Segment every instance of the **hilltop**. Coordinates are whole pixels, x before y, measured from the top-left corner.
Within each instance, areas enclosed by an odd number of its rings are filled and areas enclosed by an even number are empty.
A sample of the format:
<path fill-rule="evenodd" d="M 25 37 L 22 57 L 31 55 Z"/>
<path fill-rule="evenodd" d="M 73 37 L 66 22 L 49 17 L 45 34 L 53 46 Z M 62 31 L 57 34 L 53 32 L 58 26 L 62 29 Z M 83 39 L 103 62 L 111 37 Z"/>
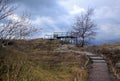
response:
<path fill-rule="evenodd" d="M 85 66 L 86 61 L 87 63 L 87 58 L 86 56 L 81 54 L 68 51 L 67 50 L 75 48 L 73 47 L 67 47 L 66 50 L 62 51 L 62 48 L 61 50 L 59 49 L 62 45 L 64 47 L 63 43 L 60 42 L 62 41 L 56 40 L 52 41 L 41 39 L 35 39 L 33 40 L 14 40 L 12 41 L 12 45 L 6 46 L 0 49 L 0 81 L 71 81 L 75 80 L 76 81 L 80 80 L 85 81 L 87 80 L 88 73 L 88 69 L 87 68 L 89 64 Z M 65 46 L 69 46 L 71 45 L 65 44 Z"/>
<path fill-rule="evenodd" d="M 89 73 L 89 68 L 91 67 L 91 63 L 92 63 L 88 58 L 88 56 L 83 53 L 91 53 L 102 56 L 107 61 L 112 78 L 116 81 L 119 81 L 120 77 L 120 70 L 119 66 L 120 60 L 120 43 L 108 44 L 101 45 L 97 46 L 92 46 L 78 47 L 74 45 L 72 45 L 68 43 L 62 42 L 58 40 L 51 40 L 53 41 L 42 39 L 35 39 L 31 40 L 14 40 L 10 42 L 12 42 L 10 45 L 0 48 L 0 81 L 87 81 Z"/>

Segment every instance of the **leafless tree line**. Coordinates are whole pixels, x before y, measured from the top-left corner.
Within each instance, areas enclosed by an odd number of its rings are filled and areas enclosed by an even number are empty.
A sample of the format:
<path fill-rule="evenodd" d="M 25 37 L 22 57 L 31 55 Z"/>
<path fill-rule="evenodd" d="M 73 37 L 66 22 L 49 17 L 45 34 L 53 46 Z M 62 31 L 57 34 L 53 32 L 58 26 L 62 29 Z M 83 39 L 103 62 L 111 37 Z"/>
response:
<path fill-rule="evenodd" d="M 37 31 L 38 30 L 34 27 L 32 25 L 30 21 L 30 16 L 26 13 L 23 14 L 20 18 L 16 20 L 14 18 L 12 19 L 8 17 L 12 16 L 10 17 L 14 16 L 14 12 L 16 9 L 16 7 L 15 6 L 11 6 L 9 5 L 10 1 L 11 0 L 0 0 L 0 40 L 4 41 L 4 40 L 8 39 L 6 40 L 17 39 L 25 39 L 26 37 L 30 37 L 33 33 Z"/>

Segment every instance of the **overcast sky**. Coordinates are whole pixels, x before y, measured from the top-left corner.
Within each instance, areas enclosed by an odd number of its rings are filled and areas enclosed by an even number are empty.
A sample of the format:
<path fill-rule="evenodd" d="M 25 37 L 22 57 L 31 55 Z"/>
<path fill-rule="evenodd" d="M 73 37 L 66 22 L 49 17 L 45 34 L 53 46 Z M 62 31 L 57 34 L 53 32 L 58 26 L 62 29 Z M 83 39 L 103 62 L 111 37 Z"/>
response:
<path fill-rule="evenodd" d="M 62 32 L 71 30 L 71 27 L 74 22 L 74 19 L 76 15 L 80 15 L 81 12 L 85 12 L 89 7 L 95 9 L 94 18 L 95 23 L 96 23 L 98 28 L 97 33 L 96 40 L 94 41 L 99 42 L 103 42 L 116 41 L 120 40 L 120 0 L 13 0 L 12 3 L 12 5 L 18 5 L 18 8 L 15 13 L 16 17 L 20 17 L 18 16 L 24 11 L 26 11 L 30 13 L 31 14 L 31 18 L 32 24 L 36 26 L 37 27 L 42 28 L 42 32 L 41 33 L 37 33 L 35 37 L 40 37 L 46 34 L 49 34 L 55 32 Z"/>

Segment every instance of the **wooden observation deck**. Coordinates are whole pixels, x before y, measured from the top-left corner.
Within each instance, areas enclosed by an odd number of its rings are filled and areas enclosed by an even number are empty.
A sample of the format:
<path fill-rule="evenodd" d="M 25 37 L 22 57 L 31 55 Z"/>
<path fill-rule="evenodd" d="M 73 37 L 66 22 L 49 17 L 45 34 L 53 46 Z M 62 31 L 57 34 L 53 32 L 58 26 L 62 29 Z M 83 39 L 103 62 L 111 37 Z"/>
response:
<path fill-rule="evenodd" d="M 53 37 L 57 39 L 67 38 L 71 38 L 72 39 L 77 37 L 73 36 L 74 35 L 70 32 L 54 32 Z"/>
<path fill-rule="evenodd" d="M 75 43 L 76 45 L 77 41 L 77 37 L 74 36 L 73 33 L 69 32 L 55 32 L 51 35 L 46 35 L 47 38 L 45 39 L 54 40 L 59 39 L 59 40 L 71 43 Z"/>

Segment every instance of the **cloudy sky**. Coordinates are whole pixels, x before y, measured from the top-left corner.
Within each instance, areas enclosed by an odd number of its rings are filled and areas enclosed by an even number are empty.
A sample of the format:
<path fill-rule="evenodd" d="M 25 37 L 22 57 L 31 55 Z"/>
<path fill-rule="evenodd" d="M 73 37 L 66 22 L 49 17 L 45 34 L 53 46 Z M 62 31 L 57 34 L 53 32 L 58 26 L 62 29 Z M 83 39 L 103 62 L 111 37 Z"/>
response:
<path fill-rule="evenodd" d="M 95 9 L 94 18 L 95 23 L 97 23 L 98 30 L 97 31 L 97 35 L 95 40 L 96 44 L 98 42 L 103 42 L 101 43 L 115 41 L 120 41 L 120 0 L 13 0 L 12 3 L 12 5 L 18 5 L 18 8 L 15 13 L 16 17 L 20 15 L 21 15 L 22 12 L 26 11 L 30 13 L 31 15 L 31 20 L 33 25 L 37 27 L 42 28 L 42 30 L 41 32 L 36 34 L 35 37 L 40 37 L 46 35 L 44 34 L 49 34 L 55 32 L 63 32 L 71 30 L 71 27 L 74 22 L 74 20 L 76 15 L 80 15 L 81 13 L 86 11 L 89 7 Z"/>

